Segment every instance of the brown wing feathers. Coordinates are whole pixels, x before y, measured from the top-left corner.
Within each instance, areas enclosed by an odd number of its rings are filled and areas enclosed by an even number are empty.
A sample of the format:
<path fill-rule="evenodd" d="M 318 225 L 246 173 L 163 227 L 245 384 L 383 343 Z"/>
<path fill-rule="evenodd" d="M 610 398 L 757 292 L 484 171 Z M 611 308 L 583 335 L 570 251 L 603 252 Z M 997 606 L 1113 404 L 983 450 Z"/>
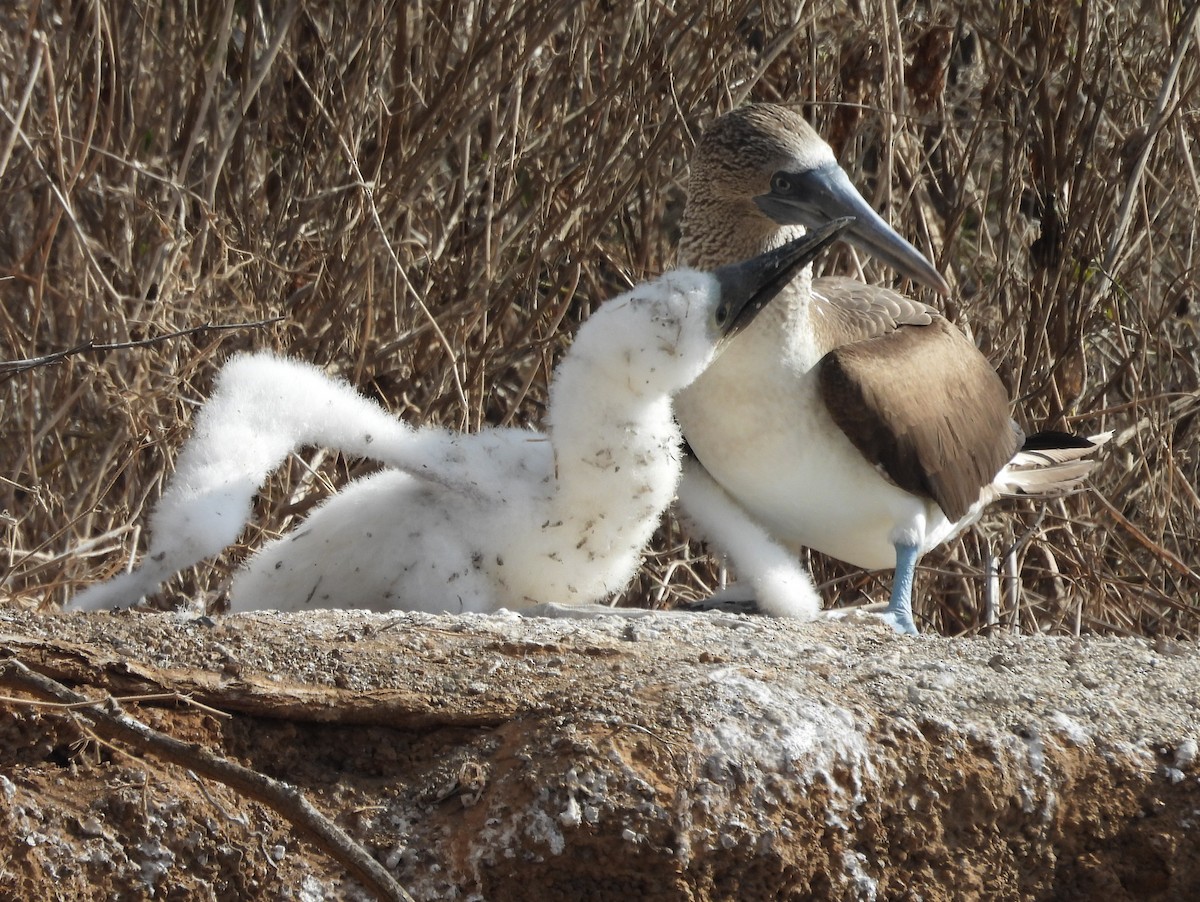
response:
<path fill-rule="evenodd" d="M 890 333 L 902 325 L 929 325 L 939 314 L 935 308 L 882 287 L 867 285 L 845 277 L 832 276 L 813 279 L 813 303 L 836 321 L 841 340 L 831 342 L 830 346 L 851 343 Z"/>
<path fill-rule="evenodd" d="M 926 326 L 905 325 L 886 335 L 837 347 L 818 363 L 819 389 L 832 417 L 862 455 L 906 491 L 935 500 L 951 520 L 960 519 L 1021 445 L 1023 437 L 1009 416 L 1009 399 L 1002 382 L 973 344 L 938 315 Z"/>

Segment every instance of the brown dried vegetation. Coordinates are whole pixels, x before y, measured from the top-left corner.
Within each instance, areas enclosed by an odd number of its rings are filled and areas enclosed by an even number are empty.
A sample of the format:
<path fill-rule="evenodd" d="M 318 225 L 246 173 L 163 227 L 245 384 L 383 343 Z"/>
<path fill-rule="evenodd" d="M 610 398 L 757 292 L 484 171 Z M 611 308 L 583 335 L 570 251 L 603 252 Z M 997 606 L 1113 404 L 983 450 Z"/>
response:
<path fill-rule="evenodd" d="M 533 0 L 519 5 L 468 0 L 388 3 L 168 4 L 106 0 L 77 5 L 23 0 L 0 11 L 0 521 L 0 590 L 13 604 L 57 606 L 77 587 L 124 566 L 216 367 L 233 350 L 267 346 L 329 366 L 409 420 L 457 426 L 539 421 L 551 366 L 592 304 L 671 264 L 689 151 L 707 120 L 745 99 L 797 103 L 829 139 L 864 193 L 913 241 L 931 252 L 957 291 L 945 307 L 978 341 L 1014 392 L 1025 427 L 1118 432 L 1088 494 L 1049 504 L 1013 503 L 925 563 L 916 595 L 925 626 L 956 635 L 1002 624 L 1028 630 L 1200 635 L 1200 496 L 1200 378 L 1195 217 L 1199 208 L 1196 4 L 1100 2 L 750 2 L 635 4 Z M 362 465 L 310 451 L 269 484 L 243 548 L 183 579 L 185 592 L 215 588 L 244 550 L 281 529 Z M 628 603 L 659 605 L 708 592 L 719 571 L 668 522 Z M 879 578 L 814 560 L 827 598 L 853 602 L 885 591 Z M 826 265 L 856 266 L 843 248 Z"/>

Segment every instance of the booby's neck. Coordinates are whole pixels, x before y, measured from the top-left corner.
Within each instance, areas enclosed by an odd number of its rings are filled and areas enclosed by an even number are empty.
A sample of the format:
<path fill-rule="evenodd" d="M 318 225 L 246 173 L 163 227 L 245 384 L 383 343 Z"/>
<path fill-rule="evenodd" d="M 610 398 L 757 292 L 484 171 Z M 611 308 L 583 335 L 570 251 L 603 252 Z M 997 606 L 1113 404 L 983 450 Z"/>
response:
<path fill-rule="evenodd" d="M 804 233 L 804 228 L 789 229 L 781 228 L 762 215 L 749 197 L 724 197 L 702 183 L 691 185 L 691 195 L 681 225 L 680 264 L 704 271 L 711 271 L 720 266 L 748 259 L 780 245 L 789 239 Z"/>

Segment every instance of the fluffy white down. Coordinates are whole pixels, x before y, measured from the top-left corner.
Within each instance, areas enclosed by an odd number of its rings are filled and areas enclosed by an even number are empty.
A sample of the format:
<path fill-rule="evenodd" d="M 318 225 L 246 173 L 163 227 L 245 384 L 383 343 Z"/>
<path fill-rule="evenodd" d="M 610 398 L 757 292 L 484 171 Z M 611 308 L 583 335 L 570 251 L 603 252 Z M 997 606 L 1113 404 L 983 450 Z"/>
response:
<path fill-rule="evenodd" d="M 676 271 L 607 302 L 583 325 L 552 379 L 547 432 L 489 428 L 475 434 L 411 428 L 340 381 L 306 364 L 263 353 L 233 357 L 223 368 L 150 523 L 152 545 L 138 569 L 79 593 L 68 607 L 89 610 L 133 604 L 181 569 L 219 552 L 237 538 L 249 518 L 252 498 L 268 474 L 301 445 L 319 445 L 383 462 L 387 469 L 351 484 L 320 506 L 298 528 L 262 549 L 234 579 L 231 595 L 233 610 L 331 607 L 439 611 L 488 611 L 547 602 L 587 603 L 603 599 L 625 587 L 680 478 L 680 437 L 672 415 L 671 396 L 695 379 L 714 358 L 719 341 L 713 315 L 720 298 L 716 279 L 700 272 Z"/>
<path fill-rule="evenodd" d="M 774 540 L 711 476 L 698 462 L 692 460 L 685 463 L 678 494 L 679 506 L 696 532 L 734 562 L 751 586 L 758 609 L 773 616 L 812 620 L 820 616 L 822 603 L 810 577 L 795 555 Z"/>

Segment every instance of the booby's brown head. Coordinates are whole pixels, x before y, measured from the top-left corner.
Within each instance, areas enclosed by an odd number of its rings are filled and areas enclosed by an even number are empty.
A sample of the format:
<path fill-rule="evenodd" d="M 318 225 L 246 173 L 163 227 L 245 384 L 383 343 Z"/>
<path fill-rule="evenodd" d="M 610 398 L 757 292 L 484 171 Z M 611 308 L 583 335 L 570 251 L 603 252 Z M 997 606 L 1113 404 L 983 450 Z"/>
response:
<path fill-rule="evenodd" d="M 829 146 L 800 115 L 782 106 L 753 103 L 716 119 L 705 131 L 693 156 L 688 186 L 689 198 L 683 221 L 681 258 L 687 265 L 710 268 L 757 254 L 795 235 L 794 227 L 814 228 L 848 215 L 856 221 L 843 235 L 844 239 L 910 278 L 947 294 L 947 283 L 927 259 L 880 218 L 851 183 Z"/>

